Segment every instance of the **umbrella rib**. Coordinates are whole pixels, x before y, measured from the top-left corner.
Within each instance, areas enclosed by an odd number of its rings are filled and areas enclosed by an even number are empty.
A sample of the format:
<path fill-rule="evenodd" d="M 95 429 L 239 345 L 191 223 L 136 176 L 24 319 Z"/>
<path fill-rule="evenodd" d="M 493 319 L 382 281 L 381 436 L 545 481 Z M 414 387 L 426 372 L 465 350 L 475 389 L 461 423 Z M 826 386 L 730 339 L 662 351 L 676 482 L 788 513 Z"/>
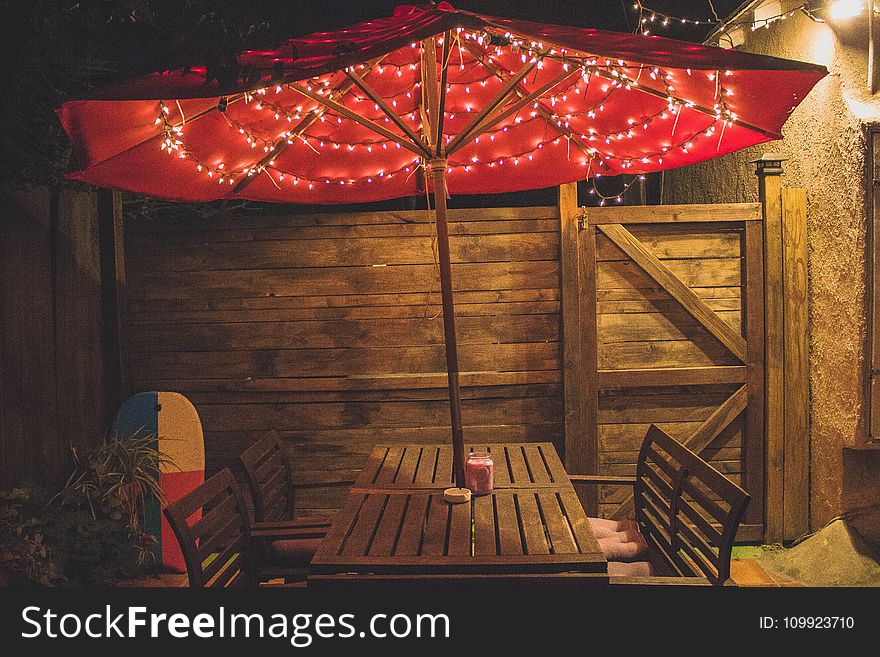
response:
<path fill-rule="evenodd" d="M 313 111 L 310 115 L 299 122 L 295 128 L 291 131 L 286 139 L 284 139 L 278 144 L 254 166 L 258 171 L 263 169 L 267 163 L 275 159 L 285 151 L 291 144 L 292 140 L 299 137 L 302 133 L 319 120 L 322 115 L 327 111 L 327 107 L 323 107 L 318 111 Z M 237 195 L 254 180 L 257 176 L 250 175 L 242 179 L 232 190 L 231 195 Z M 346 82 L 335 88 L 331 93 L 341 97 L 353 86 L 353 82 Z"/>
<path fill-rule="evenodd" d="M 420 73 L 422 80 L 422 87 L 425 95 L 423 99 L 427 105 L 427 111 L 421 109 L 423 116 L 423 122 L 427 127 L 427 133 L 430 141 L 433 137 L 433 133 L 439 124 L 439 102 L 437 82 L 436 53 L 436 46 L 433 36 L 422 41 L 420 51 Z M 449 36 L 447 31 L 444 35 L 444 53 L 448 45 Z M 442 135 L 438 135 L 437 140 L 442 139 Z M 445 89 L 439 92 L 445 94 Z"/>
<path fill-rule="evenodd" d="M 636 85 L 631 88 L 664 100 L 671 98 L 683 104 L 688 104 L 691 108 L 714 117 L 718 117 L 715 111 L 706 107 L 698 105 L 679 97 L 654 89 L 640 85 Z M 749 130 L 757 132 L 765 136 L 779 139 L 783 136 L 781 135 L 750 124 L 739 119 L 725 119 L 729 122 L 733 123 Z M 506 31 L 507 28 L 487 20 L 486 24 L 496 29 L 502 30 Z M 620 81 L 603 75 L 596 70 L 596 75 L 608 81 L 617 83 Z M 564 49 L 568 49 L 558 44 L 553 44 L 545 40 L 544 43 Z M 468 51 L 475 56 L 469 44 L 466 44 Z M 522 38 L 533 38 L 519 35 Z M 595 56 L 604 57 L 601 55 L 593 55 Z M 581 57 L 586 57 L 586 55 L 581 55 Z M 642 66 L 645 64 L 638 64 Z"/>
<path fill-rule="evenodd" d="M 724 120 L 768 137 L 779 138 L 782 136 L 738 119 L 721 119 L 715 111 L 674 95 L 641 85 L 635 85 L 630 87 L 631 90 L 639 91 L 646 94 L 665 101 L 672 99 L 699 112 L 710 116 L 718 120 Z M 619 80 L 609 77 L 603 75 L 597 71 L 596 75 L 601 78 L 611 82 L 619 83 Z"/>
<path fill-rule="evenodd" d="M 327 107 L 322 107 L 320 111 L 314 111 L 310 116 L 305 118 L 290 132 L 288 138 L 283 140 L 273 148 L 273 150 L 259 161 L 254 167 L 260 169 L 284 152 L 290 144 L 293 139 L 298 137 L 319 119 L 327 111 Z M 237 195 L 256 178 L 253 176 L 247 176 L 234 187 L 231 194 Z M 351 88 L 352 82 L 344 82 L 330 92 L 331 96 L 335 94 L 341 97 Z M 387 56 L 383 55 L 367 63 L 371 67 L 378 64 Z"/>
<path fill-rule="evenodd" d="M 414 144 L 421 144 L 421 140 L 407 124 L 401 119 L 399 115 L 390 108 L 387 103 L 362 77 L 358 75 L 349 67 L 344 71 L 348 78 L 380 108 L 387 117 L 399 127 Z"/>
<path fill-rule="evenodd" d="M 337 112 L 355 122 L 360 124 L 376 133 L 393 141 L 410 151 L 422 157 L 431 157 L 430 153 L 421 142 L 411 142 L 394 133 L 368 118 L 363 116 L 343 105 L 292 82 L 290 88 L 328 108 Z"/>
<path fill-rule="evenodd" d="M 434 132 L 434 137 L 435 155 L 437 158 L 444 157 L 443 127 L 446 98 L 446 91 L 448 75 L 448 61 L 451 49 L 451 35 L 450 31 L 445 31 L 444 38 L 443 48 L 441 56 L 441 71 L 439 104 L 436 125 L 431 127 Z"/>
<path fill-rule="evenodd" d="M 543 120 L 552 128 L 556 130 L 565 136 L 571 141 L 590 158 L 594 157 L 595 151 L 585 144 L 570 130 L 557 124 L 543 105 L 538 101 L 538 105 L 536 110 Z M 500 69 L 486 60 L 483 56 L 472 44 L 465 42 L 464 46 L 468 52 L 490 72 L 498 77 L 502 77 L 503 75 Z M 521 98 L 527 96 L 527 91 L 520 84 L 516 88 L 516 92 Z M 609 166 L 602 164 L 604 168 L 609 169 Z"/>
<path fill-rule="evenodd" d="M 463 143 L 470 135 L 478 130 L 482 133 L 485 129 L 481 124 L 488 119 L 490 114 L 506 101 L 515 88 L 525 76 L 533 70 L 537 64 L 537 60 L 533 58 L 534 61 L 530 61 L 525 65 L 513 76 L 507 80 L 497 95 L 483 108 L 466 128 L 459 133 L 450 146 L 449 153 L 454 152 L 459 144 Z M 502 119 L 497 119 L 489 123 L 490 126 Z"/>
<path fill-rule="evenodd" d="M 568 78 L 576 74 L 576 71 L 564 71 L 549 82 L 544 84 L 538 89 L 528 94 L 499 114 L 486 120 L 474 130 L 469 133 L 461 133 L 452 142 L 447 150 L 447 154 L 452 154 L 461 148 L 465 139 L 475 138 L 493 126 L 498 124 L 530 103 L 534 102 L 542 95 L 560 84 Z"/>

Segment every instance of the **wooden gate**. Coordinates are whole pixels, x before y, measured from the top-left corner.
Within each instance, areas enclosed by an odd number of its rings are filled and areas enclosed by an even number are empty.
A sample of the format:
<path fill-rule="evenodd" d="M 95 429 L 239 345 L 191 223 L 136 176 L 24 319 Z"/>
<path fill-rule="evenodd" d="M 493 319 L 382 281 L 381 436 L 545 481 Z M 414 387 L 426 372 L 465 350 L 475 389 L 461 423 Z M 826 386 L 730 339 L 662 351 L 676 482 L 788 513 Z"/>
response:
<path fill-rule="evenodd" d="M 583 211 L 578 228 L 579 309 L 582 368 L 582 444 L 566 440 L 567 450 L 581 450 L 580 458 L 568 453 L 567 462 L 579 462 L 602 474 L 632 474 L 640 444 L 650 423 L 656 423 L 749 490 L 752 498 L 738 539 L 761 540 L 763 532 L 763 380 L 764 329 L 761 206 L 757 204 L 716 205 L 592 208 Z M 632 513 L 632 492 L 618 487 L 602 487 L 584 502 L 605 517 L 624 517 Z"/>

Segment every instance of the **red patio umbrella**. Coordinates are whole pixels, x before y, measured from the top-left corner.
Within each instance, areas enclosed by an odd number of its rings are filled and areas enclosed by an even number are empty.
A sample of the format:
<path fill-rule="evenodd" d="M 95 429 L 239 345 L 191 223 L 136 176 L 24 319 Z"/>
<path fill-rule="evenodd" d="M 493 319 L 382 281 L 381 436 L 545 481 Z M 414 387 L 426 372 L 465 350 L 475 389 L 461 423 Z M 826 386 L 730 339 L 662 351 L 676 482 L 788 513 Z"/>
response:
<path fill-rule="evenodd" d="M 76 169 L 68 177 L 98 185 L 183 201 L 205 201 L 233 198 L 290 203 L 352 203 L 423 194 L 426 186 L 434 192 L 456 484 L 463 487 L 463 442 L 446 210 L 447 189 L 454 193 L 497 193 L 559 185 L 600 175 L 636 174 L 683 166 L 781 137 L 781 127 L 792 111 L 827 71 L 821 66 L 659 38 L 496 18 L 459 10 L 445 3 L 428 7 L 401 6 L 389 17 L 288 41 L 274 50 L 242 52 L 239 81 L 225 87 L 204 67 L 164 71 L 98 90 L 88 98 L 66 102 L 57 112 L 74 145 Z"/>

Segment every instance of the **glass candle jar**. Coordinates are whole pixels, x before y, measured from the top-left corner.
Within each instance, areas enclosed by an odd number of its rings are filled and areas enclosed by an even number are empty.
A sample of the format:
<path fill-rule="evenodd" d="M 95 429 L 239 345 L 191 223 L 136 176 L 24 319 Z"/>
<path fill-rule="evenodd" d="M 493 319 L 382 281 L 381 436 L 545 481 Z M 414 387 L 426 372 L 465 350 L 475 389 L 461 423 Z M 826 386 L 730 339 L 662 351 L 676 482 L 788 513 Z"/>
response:
<path fill-rule="evenodd" d="M 465 475 L 466 487 L 471 490 L 473 495 L 484 495 L 490 493 L 493 488 L 494 467 L 491 455 L 485 452 L 471 452 L 465 464 Z"/>

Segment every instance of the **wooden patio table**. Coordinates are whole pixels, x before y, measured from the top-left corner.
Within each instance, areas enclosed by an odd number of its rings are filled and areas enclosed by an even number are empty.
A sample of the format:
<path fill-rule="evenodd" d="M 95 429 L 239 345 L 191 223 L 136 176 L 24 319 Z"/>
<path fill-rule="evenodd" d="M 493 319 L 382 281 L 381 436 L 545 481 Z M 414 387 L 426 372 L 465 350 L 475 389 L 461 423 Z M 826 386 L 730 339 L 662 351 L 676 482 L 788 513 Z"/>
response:
<path fill-rule="evenodd" d="M 443 490 L 453 485 L 451 445 L 376 446 L 311 563 L 313 572 L 323 578 L 334 575 L 500 576 L 578 573 L 597 583 L 607 583 L 607 562 L 601 551 L 566 471 L 552 443 L 506 443 L 468 446 L 467 451 L 488 451 L 494 460 L 494 489 L 490 495 L 474 496 L 468 504 L 449 504 L 443 500 Z"/>

